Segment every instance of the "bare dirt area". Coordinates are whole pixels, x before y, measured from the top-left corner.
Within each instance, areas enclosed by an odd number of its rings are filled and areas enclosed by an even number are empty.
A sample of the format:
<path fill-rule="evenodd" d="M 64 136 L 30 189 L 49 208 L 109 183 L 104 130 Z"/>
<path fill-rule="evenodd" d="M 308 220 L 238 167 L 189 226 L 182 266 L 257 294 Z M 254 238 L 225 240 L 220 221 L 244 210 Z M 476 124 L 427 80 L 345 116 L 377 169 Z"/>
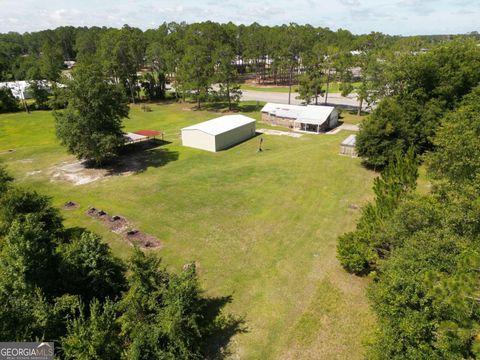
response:
<path fill-rule="evenodd" d="M 88 168 L 84 162 L 78 162 L 70 163 L 66 162 L 52 168 L 50 172 L 51 180 L 54 181 L 66 181 L 71 183 L 75 185 L 82 185 L 90 183 L 98 180 L 106 176 L 108 172 L 106 169 L 96 169 Z"/>
<path fill-rule="evenodd" d="M 50 178 L 52 182 L 61 181 L 69 182 L 76 186 L 88 184 L 102 179 L 114 176 L 126 176 L 144 171 L 149 167 L 159 167 L 178 159 L 178 153 L 161 148 L 159 146 L 170 143 L 162 140 L 151 140 L 140 143 L 132 144 L 125 146 L 120 155 L 116 158 L 105 164 L 100 167 L 95 165 L 88 161 L 64 162 L 49 169 Z"/>
<path fill-rule="evenodd" d="M 296 133 L 292 132 L 282 131 L 270 129 L 256 129 L 257 132 L 269 135 L 282 136 L 288 136 L 296 138 L 299 138 L 303 136 L 303 134 Z"/>
<path fill-rule="evenodd" d="M 145 233 L 137 229 L 132 228 L 126 218 L 118 215 L 109 216 L 105 211 L 92 207 L 87 210 L 86 214 L 91 217 L 99 220 L 111 231 L 119 235 L 133 245 L 136 245 L 142 248 L 154 249 L 160 247 L 161 245 L 160 241 L 155 237 Z"/>
<path fill-rule="evenodd" d="M 77 209 L 81 206 L 77 203 L 72 201 L 68 201 L 63 205 L 63 209 L 66 210 L 70 210 Z"/>

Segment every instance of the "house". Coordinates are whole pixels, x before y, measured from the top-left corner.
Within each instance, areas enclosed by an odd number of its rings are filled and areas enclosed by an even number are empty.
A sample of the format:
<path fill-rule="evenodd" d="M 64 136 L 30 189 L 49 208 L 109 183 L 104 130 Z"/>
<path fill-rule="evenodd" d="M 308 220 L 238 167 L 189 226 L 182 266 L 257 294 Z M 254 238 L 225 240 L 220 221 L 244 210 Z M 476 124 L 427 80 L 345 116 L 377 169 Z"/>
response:
<path fill-rule="evenodd" d="M 182 143 L 185 146 L 215 152 L 231 147 L 254 136 L 256 131 L 256 123 L 255 119 L 242 115 L 226 115 L 181 129 Z"/>
<path fill-rule="evenodd" d="M 301 131 L 319 133 L 338 126 L 338 113 L 333 106 L 307 105 L 308 106 L 297 105 L 291 105 L 271 103 L 267 103 L 261 110 L 263 121 L 271 125 L 282 126 L 291 128 L 297 131 Z"/>
<path fill-rule="evenodd" d="M 351 134 L 353 135 L 349 135 L 344 141 L 343 140 L 340 146 L 340 154 L 348 156 L 354 157 L 358 156 L 355 148 L 356 142 L 356 135 Z"/>

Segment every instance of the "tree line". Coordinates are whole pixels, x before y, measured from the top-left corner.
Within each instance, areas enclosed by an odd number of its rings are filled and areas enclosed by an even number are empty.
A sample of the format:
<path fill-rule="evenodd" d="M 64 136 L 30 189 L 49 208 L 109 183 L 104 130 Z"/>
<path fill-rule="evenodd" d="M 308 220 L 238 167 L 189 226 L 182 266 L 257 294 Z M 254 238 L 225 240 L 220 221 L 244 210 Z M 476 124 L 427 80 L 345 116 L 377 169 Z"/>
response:
<path fill-rule="evenodd" d="M 229 301 L 228 297 L 212 299 L 205 297 L 199 285 L 195 264 L 189 262 L 180 273 L 168 272 L 155 254 L 145 253 L 135 248 L 127 262 L 117 259 L 98 235 L 81 228 L 64 228 L 58 209 L 52 207 L 50 198 L 15 185 L 11 176 L 0 165 L 0 304 L 0 341 L 55 341 L 56 358 L 68 359 L 199 359 L 221 354 L 234 332 L 240 331 L 241 321 L 222 314 L 222 306 Z"/>
<path fill-rule="evenodd" d="M 337 252 L 339 260 L 346 270 L 359 275 L 369 275 L 373 280 L 368 291 L 372 306 L 378 318 L 378 326 L 374 338 L 369 345 L 368 359 L 474 359 L 480 357 L 480 205 L 480 76 L 477 70 L 480 63 L 480 50 L 473 40 L 457 40 L 441 46 L 426 54 L 410 58 L 402 57 L 390 65 L 388 88 L 382 89 L 388 94 L 369 118 L 364 121 L 358 136 L 358 149 L 366 164 L 383 170 L 374 183 L 374 201 L 364 206 L 356 230 L 342 235 L 338 241 Z M 419 165 L 425 167 L 432 186 L 428 193 L 416 192 Z"/>
<path fill-rule="evenodd" d="M 131 102 L 138 101 L 140 97 L 150 100 L 158 100 L 165 97 L 167 83 L 171 84 L 175 98 L 182 99 L 193 97 L 199 105 L 206 100 L 219 100 L 228 102 L 230 107 L 239 99 L 239 73 L 253 74 L 258 83 L 270 82 L 276 84 L 291 85 L 298 82 L 300 86 L 300 96 L 307 102 L 318 101 L 318 96 L 328 92 L 329 82 L 336 80 L 346 84 L 342 90 L 345 94 L 351 92 L 352 67 L 360 67 L 364 74 L 359 92 L 361 101 L 366 100 L 370 81 L 379 57 L 385 57 L 385 52 L 418 51 L 449 40 L 451 37 L 400 37 L 374 33 L 363 35 L 355 35 L 346 30 L 333 31 L 327 28 L 293 24 L 268 27 L 254 23 L 250 25 L 219 24 L 212 22 L 190 24 L 182 23 L 164 23 L 156 29 L 142 30 L 125 25 L 120 29 L 101 27 L 60 27 L 56 29 L 24 34 L 12 33 L 0 34 L 0 81 L 28 80 L 35 83 L 43 79 L 56 83 L 61 80 L 62 72 L 65 68 L 64 61 L 75 61 L 84 63 L 94 61 L 100 63 L 104 72 L 116 83 L 121 84 Z M 32 92 L 39 108 L 55 107 L 62 104 L 47 104 L 41 88 Z M 351 55 L 353 50 L 357 52 L 357 56 Z M 0 94 L 0 101 L 5 95 Z"/>

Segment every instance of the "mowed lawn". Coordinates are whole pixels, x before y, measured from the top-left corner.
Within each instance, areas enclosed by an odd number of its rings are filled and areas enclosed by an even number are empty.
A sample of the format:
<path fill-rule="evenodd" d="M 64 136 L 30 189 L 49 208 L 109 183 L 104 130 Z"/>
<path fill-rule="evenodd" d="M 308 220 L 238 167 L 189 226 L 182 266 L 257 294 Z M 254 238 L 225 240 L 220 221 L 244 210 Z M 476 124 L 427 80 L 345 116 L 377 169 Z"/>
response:
<path fill-rule="evenodd" d="M 151 150 L 145 171 L 127 176 L 113 176 L 88 184 L 75 186 L 67 182 L 52 182 L 49 173 L 54 166 L 75 159 L 66 153 L 55 138 L 53 118 L 50 112 L 6 114 L 0 116 L 0 160 L 6 164 L 19 183 L 52 196 L 57 207 L 70 200 L 81 204 L 80 210 L 62 211 L 67 225 L 85 227 L 102 235 L 119 257 L 127 258 L 132 248 L 122 239 L 106 230 L 96 221 L 86 216 L 85 211 L 91 205 L 111 213 L 123 215 L 136 227 L 159 238 L 163 248 L 154 250 L 171 270 L 179 271 L 184 263 L 197 261 L 202 286 L 210 297 L 232 296 L 224 311 L 244 320 L 245 331 L 235 334 L 231 340 L 231 359 L 361 359 L 363 352 L 362 343 L 369 337 L 376 323 L 368 307 L 365 290 L 368 280 L 349 275 L 342 270 L 335 257 L 337 236 L 353 228 L 360 211 L 350 208 L 352 204 L 362 205 L 372 197 L 371 187 L 374 174 L 361 167 L 360 160 L 339 156 L 339 144 L 349 134 L 344 132 L 334 135 L 306 135 L 301 138 L 264 135 L 264 152 L 257 153 L 259 136 L 226 151 L 212 153 L 182 147 L 179 136 L 181 127 L 215 117 L 218 113 L 191 110 L 189 104 L 151 105 L 153 112 L 142 112 L 139 106 L 133 106 L 130 117 L 125 123 L 125 130 L 152 129 L 164 130 L 168 144 Z M 250 112 L 246 114 L 259 119 L 259 112 Z M 258 128 L 267 127 L 259 122 Z M 5 153 L 9 148 L 16 152 Z"/>
<path fill-rule="evenodd" d="M 240 84 L 240 88 L 244 90 L 260 91 L 265 92 L 272 92 L 289 93 L 289 86 L 279 85 L 278 86 L 274 85 L 268 85 L 246 84 Z M 339 93 L 341 92 L 340 88 L 341 82 L 331 82 L 329 85 L 329 93 Z M 298 92 L 299 85 L 292 85 L 292 92 Z M 360 86 L 360 82 L 353 82 L 352 84 L 355 89 Z M 323 90 L 326 90 L 326 84 L 323 85 Z"/>

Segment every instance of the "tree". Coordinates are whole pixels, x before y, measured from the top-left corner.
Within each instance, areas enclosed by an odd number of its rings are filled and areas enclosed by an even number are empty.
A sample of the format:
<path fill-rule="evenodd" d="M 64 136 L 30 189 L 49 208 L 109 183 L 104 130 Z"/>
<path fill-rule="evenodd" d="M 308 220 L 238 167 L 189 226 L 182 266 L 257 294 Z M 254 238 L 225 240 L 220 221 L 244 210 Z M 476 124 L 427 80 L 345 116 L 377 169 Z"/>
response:
<path fill-rule="evenodd" d="M 63 54 L 62 50 L 57 43 L 50 41 L 46 41 L 42 47 L 39 66 L 40 66 L 40 71 L 43 78 L 52 81 L 57 81 L 60 77 L 60 72 L 63 67 Z"/>
<path fill-rule="evenodd" d="M 214 73 L 213 50 L 214 48 L 213 39 L 214 26 L 210 23 L 190 25 L 187 29 L 183 42 L 184 54 L 179 65 L 176 76 L 184 94 L 189 91 L 193 91 L 197 101 L 197 108 L 200 109 L 202 100 L 206 98 L 211 85 L 213 81 Z"/>
<path fill-rule="evenodd" d="M 216 64 L 216 78 L 219 85 L 219 91 L 222 96 L 227 99 L 229 111 L 232 111 L 232 102 L 237 104 L 240 100 L 241 94 L 240 86 L 236 83 L 237 75 L 237 71 L 234 65 L 235 54 L 231 44 L 223 44 L 219 45 L 214 56 Z"/>
<path fill-rule="evenodd" d="M 375 269 L 379 260 L 388 256 L 392 243 L 384 240 L 382 232 L 386 223 L 388 223 L 403 198 L 415 189 L 418 175 L 417 162 L 413 149 L 410 149 L 405 157 L 399 151 L 392 158 L 380 177 L 375 179 L 373 188 L 375 195 L 375 203 L 366 205 L 362 210 L 362 214 L 355 231 L 341 236 L 338 241 L 337 256 L 342 264 L 348 271 L 358 274 L 365 274 Z"/>
<path fill-rule="evenodd" d="M 121 292 L 126 290 L 126 284 L 124 276 L 125 267 L 118 259 L 114 258 L 107 244 L 103 243 L 98 235 L 88 232 L 83 232 L 80 236 L 72 239 L 67 243 L 60 244 L 56 250 L 60 258 L 59 270 L 62 274 L 62 286 L 65 293 L 80 295 L 83 300 L 87 302 L 91 301 L 93 297 L 102 300 L 106 298 L 115 299 L 120 296 Z"/>
<path fill-rule="evenodd" d="M 43 82 L 35 81 L 30 81 L 29 84 L 29 89 L 31 93 L 32 97 L 35 101 L 35 105 L 37 109 L 42 110 L 48 109 L 49 92 L 44 86 Z"/>
<path fill-rule="evenodd" d="M 108 300 L 102 303 L 97 300 L 93 300 L 89 305 L 88 317 L 83 305 L 80 308 L 80 312 L 79 316 L 67 322 L 67 331 L 65 336 L 60 341 L 63 354 L 65 359 L 88 360 L 92 359 L 103 360 L 115 360 L 121 358 L 122 349 L 121 339 L 119 336 L 119 327 L 116 321 L 117 317 L 115 303 Z"/>
<path fill-rule="evenodd" d="M 68 105 L 65 111 L 54 113 L 57 136 L 70 153 L 74 154 L 80 159 L 92 159 L 98 164 L 117 153 L 124 142 L 122 130 L 122 119 L 128 117 L 129 107 L 123 91 L 118 85 L 110 84 L 98 65 L 93 63 L 77 67 L 74 72 L 74 79 L 68 83 L 68 89 L 66 94 Z"/>
<path fill-rule="evenodd" d="M 10 89 L 5 87 L 0 87 L 0 113 L 13 112 L 17 111 L 19 110 L 18 101 L 13 95 Z"/>
<path fill-rule="evenodd" d="M 201 325 L 202 303 L 194 266 L 189 267 L 179 276 L 168 274 L 160 265 L 160 259 L 152 255 L 146 255 L 136 248 L 130 262 L 129 288 L 120 303 L 122 314 L 119 319 L 122 329 L 122 334 L 125 338 L 127 343 L 127 359 L 136 359 L 167 358 L 178 359 L 197 359 L 202 357 L 200 343 L 202 335 L 206 330 Z"/>
<path fill-rule="evenodd" d="M 6 169 L 6 167 L 0 164 L 0 198 L 2 197 L 5 192 L 9 189 L 11 183 L 14 179 L 9 174 Z"/>
<path fill-rule="evenodd" d="M 414 147 L 413 138 L 413 130 L 409 125 L 405 118 L 406 116 L 402 106 L 393 98 L 389 98 L 382 101 L 377 108 L 369 117 L 364 120 L 360 126 L 360 131 L 357 136 L 356 147 L 358 154 L 362 157 L 365 164 L 374 168 L 382 168 L 387 165 L 388 159 L 392 157 L 394 153 L 399 152 L 403 153 L 410 147 Z"/>
<path fill-rule="evenodd" d="M 322 93 L 322 88 L 324 81 L 324 71 L 327 55 L 319 43 L 317 43 L 311 51 L 308 51 L 302 54 L 302 59 L 305 69 L 305 73 L 299 77 L 299 95 L 308 105 L 313 97 L 316 106 L 318 103 L 318 98 Z"/>

